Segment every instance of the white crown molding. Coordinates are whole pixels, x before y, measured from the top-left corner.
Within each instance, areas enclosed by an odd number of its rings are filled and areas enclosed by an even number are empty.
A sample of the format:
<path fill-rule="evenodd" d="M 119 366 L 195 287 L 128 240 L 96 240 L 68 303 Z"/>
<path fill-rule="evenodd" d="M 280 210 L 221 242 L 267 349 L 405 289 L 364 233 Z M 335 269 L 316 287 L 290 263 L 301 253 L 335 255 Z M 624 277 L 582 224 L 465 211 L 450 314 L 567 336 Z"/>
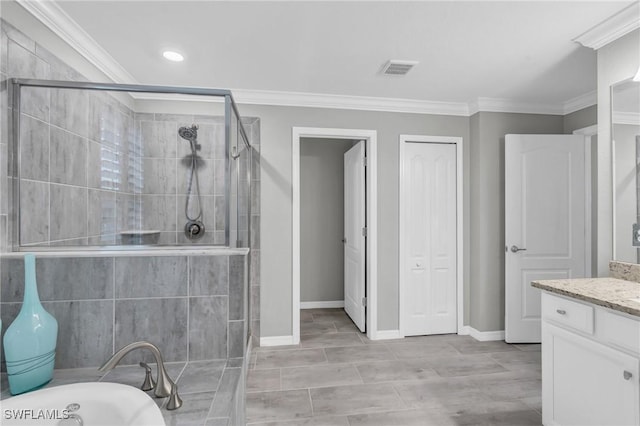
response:
<path fill-rule="evenodd" d="M 85 31 L 65 12 L 60 8 L 56 2 L 49 0 L 16 0 L 16 2 L 46 26 L 59 37 L 115 82 L 133 84 L 137 83 L 136 79 L 125 69 Z"/>
<path fill-rule="evenodd" d="M 612 115 L 612 124 L 636 125 L 640 125 L 640 113 L 626 112 L 618 112 L 614 111 Z"/>
<path fill-rule="evenodd" d="M 566 101 L 565 101 L 563 105 L 563 114 L 566 115 L 597 104 L 597 91 L 593 91 Z"/>
<path fill-rule="evenodd" d="M 596 104 L 596 91 L 590 92 L 559 104 L 549 104 L 517 102 L 506 99 L 486 98 L 479 98 L 475 101 L 468 104 L 400 99 L 365 97 L 272 91 L 256 91 L 237 89 L 230 89 L 237 104 L 255 105 L 342 109 L 439 115 L 462 116 L 468 117 L 479 112 L 492 112 L 561 115 L 566 115 Z M 176 95 L 168 96 L 164 94 L 144 93 L 135 93 L 131 95 L 137 100 L 168 101 L 213 102 L 221 102 L 221 100 L 209 97 L 182 95 Z"/>
<path fill-rule="evenodd" d="M 374 97 L 324 94 L 292 92 L 248 90 L 234 89 L 232 92 L 237 103 L 245 104 L 285 106 L 342 109 L 408 113 L 443 115 L 468 116 L 468 105 L 464 103 L 431 101 Z"/>
<path fill-rule="evenodd" d="M 231 89 L 236 104 L 322 108 L 407 113 L 460 116 L 468 116 L 468 105 L 464 103 L 424 101 L 415 100 L 372 97 L 363 97 L 344 95 L 333 95 L 309 93 Z M 220 100 L 209 97 L 182 95 L 172 95 L 148 93 L 135 93 L 131 95 L 137 100 L 151 100 L 160 101 L 165 100 L 199 102 L 220 102 Z"/>
<path fill-rule="evenodd" d="M 572 40 L 586 47 L 591 48 L 596 50 L 640 27 L 640 2 L 636 1 L 630 5 Z"/>
<path fill-rule="evenodd" d="M 470 103 L 469 108 L 469 116 L 481 112 L 491 112 L 514 113 L 539 114 L 560 115 L 564 115 L 564 110 L 563 105 L 555 104 L 520 102 L 507 99 L 495 98 L 489 98 L 481 97 Z"/>

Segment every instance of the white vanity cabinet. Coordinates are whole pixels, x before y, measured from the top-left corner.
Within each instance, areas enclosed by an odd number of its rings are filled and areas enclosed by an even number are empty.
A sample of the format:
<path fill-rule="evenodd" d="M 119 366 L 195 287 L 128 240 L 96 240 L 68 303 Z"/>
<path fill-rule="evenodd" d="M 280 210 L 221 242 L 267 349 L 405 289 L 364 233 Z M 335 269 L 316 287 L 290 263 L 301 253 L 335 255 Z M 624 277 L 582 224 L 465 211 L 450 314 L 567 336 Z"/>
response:
<path fill-rule="evenodd" d="M 542 415 L 544 426 L 563 425 L 599 426 L 640 425 L 640 318 L 577 300 L 545 292 L 542 295 Z"/>

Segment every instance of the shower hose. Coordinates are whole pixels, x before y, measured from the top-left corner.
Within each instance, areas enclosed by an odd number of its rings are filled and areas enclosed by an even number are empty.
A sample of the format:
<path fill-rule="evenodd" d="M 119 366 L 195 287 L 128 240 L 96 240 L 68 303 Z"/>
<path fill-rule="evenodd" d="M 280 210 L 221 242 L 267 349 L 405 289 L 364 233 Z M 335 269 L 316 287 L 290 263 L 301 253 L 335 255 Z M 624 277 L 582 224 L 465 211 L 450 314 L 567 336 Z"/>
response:
<path fill-rule="evenodd" d="M 191 140 L 191 150 L 192 152 L 191 159 L 190 176 L 188 181 L 187 192 L 187 196 L 185 204 L 185 214 L 186 218 L 190 221 L 201 221 L 202 217 L 202 206 L 200 189 L 198 173 L 197 166 L 197 156 L 195 144 Z M 189 213 L 189 202 L 191 198 L 192 187 L 194 179 L 194 177 L 196 186 L 195 191 L 196 191 L 197 207 L 198 205 L 197 212 L 198 213 L 195 217 L 191 217 Z"/>

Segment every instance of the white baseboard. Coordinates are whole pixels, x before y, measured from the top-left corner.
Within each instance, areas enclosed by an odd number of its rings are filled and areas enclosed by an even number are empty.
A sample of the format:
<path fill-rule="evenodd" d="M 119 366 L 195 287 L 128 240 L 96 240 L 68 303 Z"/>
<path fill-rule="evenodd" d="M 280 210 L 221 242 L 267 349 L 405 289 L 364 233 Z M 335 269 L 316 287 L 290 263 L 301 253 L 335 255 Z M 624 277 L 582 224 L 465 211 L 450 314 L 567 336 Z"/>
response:
<path fill-rule="evenodd" d="M 383 340 L 400 339 L 405 338 L 401 335 L 399 330 L 378 330 L 375 334 L 374 332 L 375 337 L 371 340 Z"/>
<path fill-rule="evenodd" d="M 330 308 L 344 308 L 344 300 L 338 300 L 336 301 L 327 301 L 305 302 L 300 302 L 300 309 L 307 309 Z"/>
<path fill-rule="evenodd" d="M 293 336 L 280 336 L 260 337 L 260 347 L 278 346 L 293 345 L 294 341 Z"/>
<path fill-rule="evenodd" d="M 505 330 L 483 332 L 479 331 L 474 328 L 470 326 L 463 326 L 459 333 L 461 335 L 469 335 L 479 341 L 499 341 L 505 339 Z"/>

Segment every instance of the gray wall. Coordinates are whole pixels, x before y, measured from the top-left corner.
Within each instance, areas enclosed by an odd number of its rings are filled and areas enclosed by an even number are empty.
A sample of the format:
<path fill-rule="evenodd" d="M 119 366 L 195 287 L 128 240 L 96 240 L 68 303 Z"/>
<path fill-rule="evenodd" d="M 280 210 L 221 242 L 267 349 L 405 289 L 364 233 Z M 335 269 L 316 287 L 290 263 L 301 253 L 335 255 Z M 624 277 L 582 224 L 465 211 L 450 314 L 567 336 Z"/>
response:
<path fill-rule="evenodd" d="M 573 131 L 594 125 L 597 123 L 597 104 L 574 112 L 564 116 L 564 133 L 569 134 L 573 133 Z"/>
<path fill-rule="evenodd" d="M 591 261 L 591 276 L 597 276 L 598 260 L 597 254 L 598 252 L 598 234 L 597 229 L 598 219 L 597 196 L 598 184 L 597 178 L 598 174 L 598 159 L 597 154 L 598 140 L 597 133 L 591 137 L 590 155 L 591 153 L 591 199 L 593 200 L 591 208 L 591 244 L 592 248 Z M 597 104 L 564 116 L 564 133 L 571 134 L 576 130 L 592 126 L 597 124 Z"/>
<path fill-rule="evenodd" d="M 342 240 L 344 236 L 344 153 L 353 146 L 353 141 L 333 139 L 307 138 L 301 140 L 300 153 L 300 217 L 301 225 L 300 242 L 301 286 L 300 293 L 302 302 L 331 301 L 339 301 L 344 299 L 344 252 Z"/>
<path fill-rule="evenodd" d="M 633 77 L 640 66 L 640 28 L 599 49 L 597 55 L 598 138 L 597 153 L 598 162 L 597 181 L 597 207 L 598 211 L 597 224 L 597 268 L 598 276 L 609 276 L 608 262 L 611 260 L 613 243 L 612 210 L 613 199 L 612 192 L 611 139 L 611 85 Z"/>
<path fill-rule="evenodd" d="M 285 336 L 291 333 L 291 127 L 311 127 L 373 129 L 378 131 L 379 202 L 378 323 L 378 330 L 392 330 L 398 328 L 398 192 L 399 178 L 398 139 L 400 134 L 460 136 L 464 139 L 464 243 L 465 307 L 464 322 L 481 331 L 504 330 L 504 176 L 504 135 L 508 133 L 564 134 L 565 121 L 563 116 L 531 114 L 479 113 L 470 118 L 460 117 L 305 108 L 243 105 L 242 110 L 247 114 L 260 117 L 262 125 L 262 238 L 263 243 L 262 292 L 262 336 Z M 588 113 L 578 113 L 569 119 L 581 128 L 592 124 Z"/>
<path fill-rule="evenodd" d="M 378 222 L 379 226 L 378 253 L 378 330 L 398 330 L 398 202 L 399 170 L 398 147 L 400 134 L 458 136 L 463 138 L 465 152 L 469 152 L 468 118 L 464 117 L 310 108 L 271 106 L 239 105 L 243 114 L 261 118 L 261 236 L 262 336 L 286 336 L 292 334 L 291 301 L 292 214 L 291 187 L 292 142 L 291 127 L 308 127 L 362 129 L 376 130 L 378 143 Z M 469 182 L 467 173 L 464 178 L 465 198 L 466 205 L 464 218 L 468 230 L 469 216 L 468 212 Z M 468 170 L 469 157 L 465 156 L 465 170 Z M 470 241 L 465 238 L 465 249 Z M 469 258 L 467 254 L 465 261 L 466 267 Z"/>
<path fill-rule="evenodd" d="M 504 225 L 504 140 L 506 134 L 563 134 L 563 117 L 551 115 L 521 114 L 480 112 L 471 118 L 471 202 L 471 235 L 470 304 L 470 325 L 480 331 L 489 331 L 504 330 L 504 248 L 505 244 Z"/>

